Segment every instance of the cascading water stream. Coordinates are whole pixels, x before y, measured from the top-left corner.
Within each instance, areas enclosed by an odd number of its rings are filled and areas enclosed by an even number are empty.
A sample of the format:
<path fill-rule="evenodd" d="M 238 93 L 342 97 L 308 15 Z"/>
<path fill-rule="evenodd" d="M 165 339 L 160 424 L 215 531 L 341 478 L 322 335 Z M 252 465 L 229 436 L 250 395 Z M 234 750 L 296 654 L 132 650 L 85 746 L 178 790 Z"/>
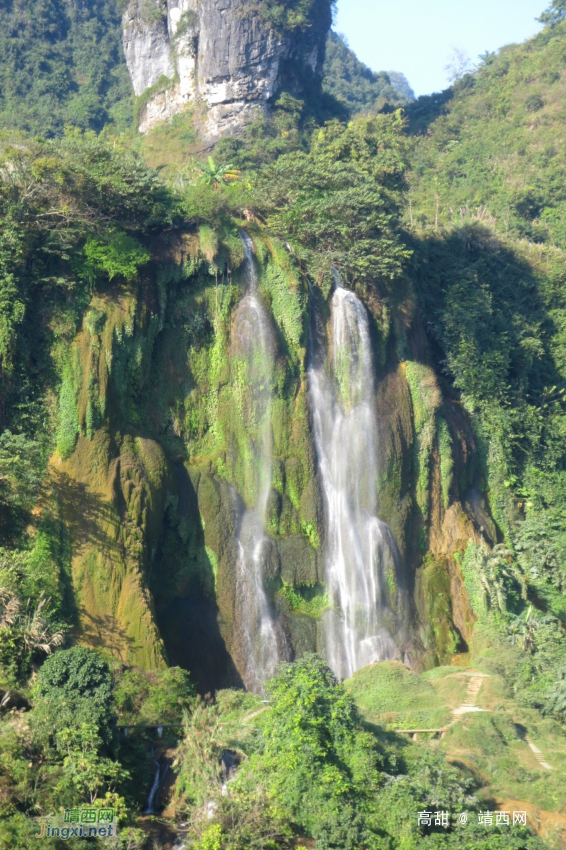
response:
<path fill-rule="evenodd" d="M 161 771 L 159 762 L 154 758 L 154 750 L 152 746 L 151 754 L 155 767 L 155 772 L 153 782 L 143 812 L 145 814 L 156 814 L 153 807 L 155 799 L 160 787 L 161 781 Z"/>
<path fill-rule="evenodd" d="M 237 307 L 233 322 L 233 339 L 236 350 L 245 363 L 247 408 L 246 413 L 249 427 L 248 448 L 252 456 L 255 481 L 256 503 L 242 514 L 238 534 L 238 556 L 236 591 L 236 628 L 239 632 L 242 653 L 240 673 L 248 689 L 260 694 L 265 680 L 273 676 L 282 652 L 284 641 L 279 631 L 264 588 L 264 567 L 271 543 L 265 532 L 265 521 L 272 476 L 272 436 L 271 425 L 272 387 L 275 343 L 269 318 L 258 296 L 258 284 L 253 253 L 253 244 L 249 236 L 242 230 L 241 235 L 245 251 L 243 271 L 247 292 Z"/>
<path fill-rule="evenodd" d="M 336 274 L 336 288 L 332 301 L 331 339 L 329 352 L 317 351 L 312 355 L 309 370 L 309 385 L 314 425 L 314 436 L 325 504 L 326 539 L 324 556 L 326 581 L 332 607 L 324 616 L 326 658 L 329 665 L 340 679 L 351 676 L 355 671 L 373 662 L 398 657 L 399 652 L 388 628 L 393 616 L 389 606 L 388 570 L 397 575 L 398 550 L 390 528 L 377 517 L 377 428 L 369 322 L 365 307 L 354 293 L 342 287 Z"/>

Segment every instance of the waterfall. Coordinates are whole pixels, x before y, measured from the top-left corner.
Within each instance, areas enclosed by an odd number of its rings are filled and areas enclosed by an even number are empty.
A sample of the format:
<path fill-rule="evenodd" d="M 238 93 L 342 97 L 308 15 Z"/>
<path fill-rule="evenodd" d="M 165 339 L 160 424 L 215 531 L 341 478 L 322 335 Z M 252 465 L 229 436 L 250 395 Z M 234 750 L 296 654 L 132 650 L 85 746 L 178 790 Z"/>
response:
<path fill-rule="evenodd" d="M 324 554 L 325 574 L 331 606 L 324 616 L 325 650 L 329 665 L 340 680 L 350 676 L 358 669 L 376 661 L 397 658 L 399 653 L 388 627 L 393 618 L 389 605 L 388 571 L 398 574 L 398 551 L 392 532 L 378 517 L 377 427 L 369 321 L 365 307 L 353 292 L 343 288 L 336 273 L 336 288 L 332 301 L 331 337 L 327 352 L 322 345 L 310 356 L 309 387 L 314 424 L 314 435 L 324 499 L 326 537 Z"/>
<path fill-rule="evenodd" d="M 263 682 L 273 676 L 284 649 L 284 640 L 277 625 L 264 588 L 264 568 L 272 544 L 265 532 L 265 522 L 272 475 L 272 441 L 271 418 L 275 340 L 269 317 L 258 296 L 258 286 L 252 239 L 241 230 L 245 253 L 243 269 L 246 291 L 235 312 L 232 329 L 233 355 L 245 364 L 245 407 L 247 451 L 251 456 L 248 473 L 253 478 L 249 488 L 254 494 L 254 505 L 246 509 L 241 518 L 237 537 L 238 555 L 236 586 L 236 610 L 235 625 L 241 650 L 239 668 L 246 687 L 257 694 L 262 691 Z"/>
<path fill-rule="evenodd" d="M 143 810 L 143 814 L 155 814 L 153 806 L 155 799 L 160 787 L 161 779 L 161 774 L 159 762 L 154 757 L 154 750 L 153 747 L 151 752 L 156 770 L 155 771 L 153 783 L 147 798 L 146 805 Z"/>

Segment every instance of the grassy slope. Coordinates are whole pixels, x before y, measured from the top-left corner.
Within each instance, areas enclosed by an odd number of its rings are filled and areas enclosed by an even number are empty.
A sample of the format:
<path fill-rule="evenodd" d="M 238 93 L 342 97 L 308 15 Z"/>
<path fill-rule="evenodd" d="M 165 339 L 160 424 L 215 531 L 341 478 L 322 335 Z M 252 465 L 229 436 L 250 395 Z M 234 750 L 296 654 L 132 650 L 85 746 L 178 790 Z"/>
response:
<path fill-rule="evenodd" d="M 471 668 L 451 667 L 437 668 L 420 676 L 396 662 L 383 662 L 360 670 L 344 684 L 358 704 L 366 720 L 372 724 L 385 726 L 388 730 L 424 728 L 441 728 L 453 719 L 450 712 L 464 702 L 471 672 L 485 672 L 489 677 L 484 679 L 475 704 L 485 712 L 462 715 L 441 740 L 423 734 L 419 736 L 420 745 L 442 752 L 454 763 L 475 776 L 481 788 L 480 797 L 490 804 L 517 800 L 557 816 L 566 814 L 563 786 L 566 769 L 566 735 L 563 728 L 553 720 L 542 717 L 539 712 L 525 707 L 512 697 L 505 682 L 489 663 Z M 559 825 L 566 840 L 566 819 L 539 813 L 546 838 L 552 842 L 552 828 Z M 524 738 L 525 733 L 554 769 L 550 772 L 540 766 Z"/>
<path fill-rule="evenodd" d="M 566 247 L 566 147 L 564 143 L 564 124 L 566 116 L 566 26 L 565 22 L 520 45 L 511 45 L 485 60 L 477 74 L 465 76 L 452 90 L 430 98 L 422 98 L 408 110 L 412 131 L 422 135 L 414 149 L 413 205 L 418 223 L 425 228 L 434 228 L 438 201 L 438 228 L 458 221 L 469 212 L 493 224 L 499 234 Z M 438 108 L 434 105 L 441 100 L 445 102 Z"/>

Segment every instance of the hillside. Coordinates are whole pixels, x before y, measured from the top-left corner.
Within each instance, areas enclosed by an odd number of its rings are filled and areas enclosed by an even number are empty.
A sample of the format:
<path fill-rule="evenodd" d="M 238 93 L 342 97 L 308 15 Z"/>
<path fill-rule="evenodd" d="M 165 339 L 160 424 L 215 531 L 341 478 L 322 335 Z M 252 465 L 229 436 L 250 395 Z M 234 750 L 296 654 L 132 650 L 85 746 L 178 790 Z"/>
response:
<path fill-rule="evenodd" d="M 129 131 L 140 108 L 143 97 L 136 100 L 125 60 L 122 39 L 122 15 L 127 4 L 119 0 L 89 0 L 82 2 L 59 0 L 42 0 L 38 3 L 27 0 L 11 0 L 3 12 L 0 46 L 2 65 L 0 72 L 0 129 L 16 129 L 43 136 L 61 135 L 66 124 L 99 132 L 107 124 L 116 132 Z M 393 106 L 404 105 L 413 97 L 402 74 L 395 86 L 385 73 L 376 74 L 361 63 L 338 35 L 330 33 L 327 40 L 323 91 L 337 99 L 353 114 L 381 109 L 387 102 Z M 161 23 L 160 12 L 142 8 L 142 28 L 153 22 Z M 259 9 L 254 8 L 253 14 L 266 15 L 269 22 L 274 13 L 268 3 Z"/>
<path fill-rule="evenodd" d="M 359 60 L 341 35 L 331 31 L 327 41 L 323 83 L 323 90 L 343 104 L 353 114 L 377 112 L 387 104 L 391 107 L 405 106 L 414 99 L 414 94 L 404 76 L 398 73 L 389 75 L 384 72 L 375 73 Z"/>
<path fill-rule="evenodd" d="M 407 110 L 411 132 L 430 137 L 414 147 L 414 200 L 418 221 L 430 229 L 435 226 L 438 200 L 438 227 L 457 223 L 464 216 L 483 215 L 502 237 L 527 240 L 533 243 L 566 248 L 563 225 L 565 151 L 563 143 L 564 101 L 564 23 L 560 22 L 522 45 L 511 45 L 494 54 L 484 56 L 478 72 L 464 76 L 455 86 L 442 94 L 420 99 Z"/>
<path fill-rule="evenodd" d="M 110 121 L 120 130 L 126 130 L 132 121 L 132 87 L 124 61 L 122 46 L 121 11 L 118 0 L 72 0 L 68 3 L 63 0 L 9 0 L 3 5 L 0 38 L 0 129 L 21 129 L 36 135 L 50 136 L 61 133 L 66 124 L 99 131 Z"/>
<path fill-rule="evenodd" d="M 511 696 L 508 685 L 497 665 L 484 659 L 480 665 L 440 667 L 419 676 L 396 662 L 386 662 L 363 669 L 344 684 L 360 707 L 366 721 L 385 730 L 390 741 L 395 741 L 400 750 L 426 748 L 429 752 L 446 755 L 451 763 L 464 766 L 469 775 L 475 778 L 482 808 L 512 812 L 528 811 L 530 819 L 551 846 L 562 847 L 566 838 L 566 818 L 561 787 L 566 755 L 566 739 L 563 728 L 553 719 L 527 708 Z"/>
<path fill-rule="evenodd" d="M 554 0 L 541 35 L 484 58 L 480 68 L 440 94 L 414 100 L 359 62 L 341 37 L 329 33 L 333 0 L 136 0 L 126 8 L 124 58 L 118 6 L 46 0 L 36 7 L 14 0 L 0 44 L 3 69 L 0 152 L 0 850 L 28 850 L 44 821 L 55 849 L 80 846 L 70 821 L 120 824 L 117 839 L 104 829 L 88 843 L 117 850 L 461 850 L 563 850 L 566 809 L 562 779 L 566 758 L 566 311 L 562 238 L 566 0 Z M 526 811 L 525 823 L 485 822 L 485 811 Z"/>
<path fill-rule="evenodd" d="M 422 312 L 437 355 L 484 440 L 484 462 L 489 481 L 491 510 L 498 526 L 498 539 L 505 538 L 529 580 L 533 596 L 562 617 L 565 461 L 563 450 L 565 369 L 563 328 L 566 317 L 563 296 L 564 243 L 561 229 L 565 162 L 563 145 L 565 25 L 561 20 L 524 45 L 512 46 L 486 58 L 476 75 L 468 75 L 433 104 L 431 99 L 421 99 L 409 111 L 412 158 L 407 224 L 417 240 L 415 274 Z"/>

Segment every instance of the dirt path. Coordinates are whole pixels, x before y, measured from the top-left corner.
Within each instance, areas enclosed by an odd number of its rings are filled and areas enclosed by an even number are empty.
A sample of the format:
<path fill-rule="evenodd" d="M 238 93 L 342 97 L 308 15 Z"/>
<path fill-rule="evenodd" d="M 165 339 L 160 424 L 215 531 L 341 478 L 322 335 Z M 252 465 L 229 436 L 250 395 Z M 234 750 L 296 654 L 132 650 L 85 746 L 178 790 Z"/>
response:
<path fill-rule="evenodd" d="M 479 673 L 473 673 L 471 676 L 467 689 L 466 696 L 461 706 L 451 711 L 452 716 L 459 716 L 473 712 L 482 712 L 486 710 L 475 705 L 479 692 L 483 683 L 484 678 L 490 678 L 487 674 Z"/>
<path fill-rule="evenodd" d="M 254 718 L 267 710 L 268 710 L 269 706 L 265 706 L 253 712 L 242 719 L 241 723 L 246 723 L 250 720 Z"/>
<path fill-rule="evenodd" d="M 525 735 L 524 739 L 534 755 L 536 760 L 540 764 L 543 769 L 548 770 L 553 770 L 552 766 L 551 766 L 544 760 L 544 756 L 542 752 L 533 744 L 528 735 Z"/>
<path fill-rule="evenodd" d="M 449 726 L 453 726 L 457 721 L 457 718 L 465 714 L 475 712 L 483 712 L 488 710 L 479 707 L 475 704 L 483 683 L 483 679 L 490 678 L 487 674 L 479 673 L 472 673 L 467 689 L 466 696 L 461 706 L 451 711 L 454 718 Z M 533 744 L 528 735 L 523 738 L 533 753 L 537 761 L 542 768 L 546 770 L 553 770 L 552 766 L 545 761 L 544 756 L 540 749 Z"/>

